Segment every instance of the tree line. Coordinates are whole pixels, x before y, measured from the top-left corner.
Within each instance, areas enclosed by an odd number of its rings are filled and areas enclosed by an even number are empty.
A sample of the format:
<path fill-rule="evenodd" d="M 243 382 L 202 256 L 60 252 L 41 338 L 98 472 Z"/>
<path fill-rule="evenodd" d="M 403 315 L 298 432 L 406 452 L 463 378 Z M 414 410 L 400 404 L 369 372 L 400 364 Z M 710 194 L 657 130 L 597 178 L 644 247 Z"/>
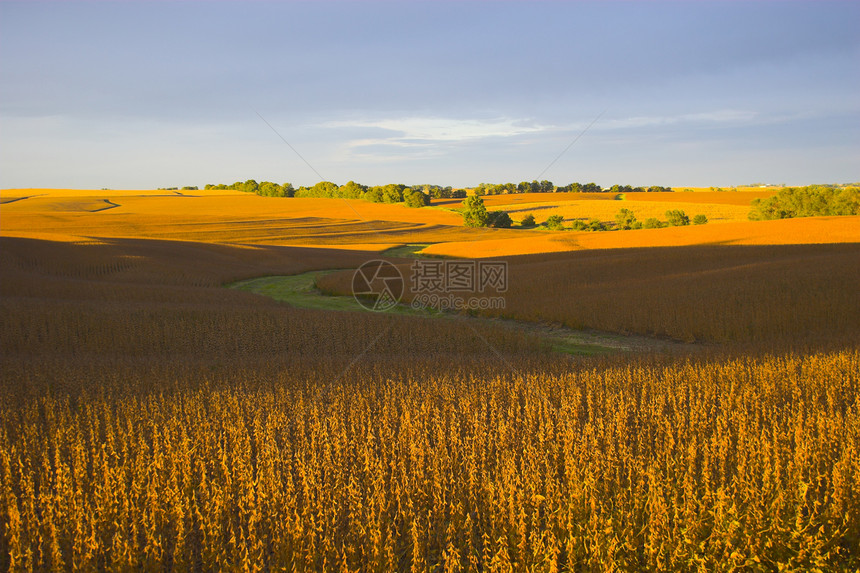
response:
<path fill-rule="evenodd" d="M 832 185 L 812 185 L 804 187 L 790 187 L 782 189 L 774 196 L 764 199 L 756 199 L 751 202 L 752 209 L 748 216 L 752 220 L 767 220 L 800 217 L 837 215 L 860 215 L 860 187 L 852 186 L 840 187 Z"/>
<path fill-rule="evenodd" d="M 535 180 L 530 182 L 526 181 L 515 183 L 510 182 L 497 184 L 483 183 L 479 184 L 474 191 L 476 195 L 491 195 L 525 193 L 579 192 L 584 193 L 611 193 L 615 194 L 645 192 L 672 192 L 673 188 L 660 186 L 640 187 L 616 184 L 606 189 L 593 182 L 584 184 L 576 182 L 557 188 L 551 181 L 546 180 L 540 181 Z"/>
<path fill-rule="evenodd" d="M 310 187 L 302 186 L 295 189 L 291 183 L 279 184 L 267 181 L 260 182 L 250 179 L 244 182 L 236 182 L 232 184 L 207 184 L 203 189 L 210 190 L 235 190 L 267 197 L 326 198 L 361 199 L 377 203 L 403 203 L 411 207 L 420 207 L 429 205 L 431 199 L 465 198 L 466 194 L 465 190 L 454 190 L 450 187 L 426 184 L 409 186 L 402 184 L 389 184 L 382 186 L 368 186 L 352 181 L 340 186 L 332 182 L 322 181 Z"/>
<path fill-rule="evenodd" d="M 432 199 L 466 199 L 467 193 L 465 189 L 455 189 L 451 187 L 428 184 L 417 185 L 391 184 L 380 186 L 367 186 L 351 181 L 341 186 L 328 181 L 322 181 L 310 187 L 301 186 L 295 189 L 291 183 L 280 184 L 268 181 L 257 182 L 254 178 L 243 182 L 239 181 L 231 184 L 206 184 L 204 190 L 234 190 L 251 193 L 267 197 L 301 197 L 362 199 L 379 203 L 405 203 L 410 206 L 417 207 L 428 205 Z M 522 193 L 542 193 L 565 192 L 601 193 L 671 192 L 673 188 L 660 186 L 642 187 L 633 187 L 629 185 L 614 185 L 605 189 L 595 183 L 573 183 L 560 187 L 547 180 L 539 181 L 535 180 L 530 182 L 490 184 L 481 182 L 474 190 L 475 196 Z"/>
<path fill-rule="evenodd" d="M 622 208 L 616 216 L 614 225 L 593 218 L 587 222 L 580 220 L 575 220 L 569 228 L 564 225 L 564 217 L 559 214 L 551 215 L 539 226 L 532 214 L 525 215 L 520 223 L 519 228 L 532 228 L 540 226 L 553 230 L 596 231 L 649 229 L 673 226 L 686 226 L 691 224 L 691 219 L 683 210 L 666 210 L 666 221 L 661 221 L 656 218 L 649 218 L 644 221 L 639 221 L 630 209 Z M 466 199 L 462 212 L 465 225 L 471 227 L 511 228 L 513 224 L 511 217 L 506 211 L 488 211 L 480 195 L 472 195 Z M 706 216 L 702 214 L 693 216 L 692 225 L 706 224 L 708 220 Z"/>

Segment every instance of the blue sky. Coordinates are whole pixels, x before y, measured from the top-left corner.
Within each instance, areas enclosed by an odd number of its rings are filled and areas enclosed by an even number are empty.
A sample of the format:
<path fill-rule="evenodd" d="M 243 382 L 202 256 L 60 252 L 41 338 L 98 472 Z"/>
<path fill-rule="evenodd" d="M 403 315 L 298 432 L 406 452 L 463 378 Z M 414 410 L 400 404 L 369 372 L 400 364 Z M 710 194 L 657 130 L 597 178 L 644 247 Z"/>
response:
<path fill-rule="evenodd" d="M 352 179 L 369 185 L 393 182 L 472 186 L 478 183 L 548 179 L 560 185 L 574 181 L 632 185 L 727 186 L 757 182 L 798 184 L 860 181 L 860 2 L 503 2 L 481 1 L 457 2 L 4 2 L 0 2 L 0 187 L 155 188 L 252 179 L 312 185 L 322 177 L 340 184 Z"/>

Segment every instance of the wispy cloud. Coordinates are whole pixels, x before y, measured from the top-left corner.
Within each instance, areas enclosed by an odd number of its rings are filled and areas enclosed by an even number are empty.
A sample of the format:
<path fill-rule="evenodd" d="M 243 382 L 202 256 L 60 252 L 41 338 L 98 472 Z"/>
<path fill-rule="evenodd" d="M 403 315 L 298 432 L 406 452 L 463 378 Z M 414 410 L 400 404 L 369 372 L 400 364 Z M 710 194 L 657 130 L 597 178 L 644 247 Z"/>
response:
<path fill-rule="evenodd" d="M 628 129 L 685 124 L 704 124 L 719 125 L 748 123 L 756 120 L 761 116 L 757 112 L 741 110 L 734 110 L 728 109 L 686 114 L 654 116 L 635 116 L 623 118 L 607 119 L 594 127 L 598 129 Z"/>
<path fill-rule="evenodd" d="M 329 121 L 320 125 L 320 127 L 333 129 L 370 128 L 386 130 L 390 135 L 372 139 L 373 143 L 377 144 L 383 141 L 395 145 L 405 145 L 424 142 L 454 142 L 476 140 L 487 138 L 509 137 L 538 132 L 545 130 L 546 126 L 538 125 L 528 120 L 517 120 L 506 118 L 499 118 L 487 120 L 479 119 L 458 119 L 438 117 L 427 117 L 414 116 L 406 117 L 374 119 Z M 369 140 L 364 138 L 353 141 L 354 144 L 360 145 Z"/>
<path fill-rule="evenodd" d="M 685 124 L 716 125 L 725 125 L 747 123 L 756 120 L 759 116 L 758 112 L 728 109 L 721 110 L 671 115 L 636 116 L 612 119 L 608 119 L 595 126 L 598 129 L 634 129 L 646 127 L 654 127 Z"/>

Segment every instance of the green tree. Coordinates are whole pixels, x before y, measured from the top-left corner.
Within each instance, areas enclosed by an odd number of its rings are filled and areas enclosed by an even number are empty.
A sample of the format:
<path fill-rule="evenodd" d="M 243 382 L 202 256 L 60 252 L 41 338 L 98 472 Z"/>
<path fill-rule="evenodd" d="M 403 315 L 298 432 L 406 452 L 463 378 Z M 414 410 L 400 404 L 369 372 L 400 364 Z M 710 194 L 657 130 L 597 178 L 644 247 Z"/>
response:
<path fill-rule="evenodd" d="M 780 190 L 778 194 L 766 199 L 756 199 L 751 203 L 752 209 L 748 217 L 752 220 L 766 220 L 799 217 L 834 215 L 853 215 L 860 214 L 860 188 L 851 186 L 838 189 L 832 186 L 822 185 L 814 185 L 795 189 L 791 187 Z"/>
<path fill-rule="evenodd" d="M 407 185 L 397 184 L 388 184 L 383 187 L 382 200 L 386 203 L 396 203 L 404 201 L 404 191 L 407 189 Z"/>
<path fill-rule="evenodd" d="M 471 227 L 485 227 L 489 222 L 489 214 L 481 197 L 476 194 L 467 198 L 464 202 L 463 216 L 465 225 Z"/>
<path fill-rule="evenodd" d="M 495 211 L 489 213 L 489 218 L 488 222 L 489 226 L 497 228 L 510 228 L 513 223 L 512 219 L 506 211 Z"/>
<path fill-rule="evenodd" d="M 313 186 L 311 189 L 311 193 L 316 197 L 329 198 L 334 198 L 338 196 L 338 191 L 339 187 L 334 183 L 326 181 L 321 181 Z"/>
<path fill-rule="evenodd" d="M 523 218 L 520 223 L 520 225 L 524 227 L 528 227 L 535 226 L 536 222 L 535 223 L 535 218 L 533 214 L 528 214 L 523 217 Z"/>
<path fill-rule="evenodd" d="M 362 198 L 370 202 L 379 203 L 383 202 L 383 188 L 379 186 L 374 186 L 369 189 L 363 194 Z"/>
<path fill-rule="evenodd" d="M 709 221 L 708 220 L 707 216 L 703 214 L 697 214 L 693 219 L 692 221 L 693 225 L 700 225 L 705 224 Z"/>
<path fill-rule="evenodd" d="M 635 215 L 631 210 L 624 208 L 623 207 L 615 217 L 616 223 L 619 228 L 625 230 L 631 229 L 637 221 Z"/>
<path fill-rule="evenodd" d="M 582 184 L 574 182 L 562 187 L 557 189 L 558 192 L 582 192 Z"/>
<path fill-rule="evenodd" d="M 603 222 L 598 219 L 589 219 L 588 226 L 588 231 L 602 231 L 606 230 L 606 226 Z"/>
<path fill-rule="evenodd" d="M 269 197 L 275 197 L 280 196 L 281 190 L 280 186 L 274 183 L 268 181 L 264 181 L 259 184 L 257 192 L 259 195 Z"/>
<path fill-rule="evenodd" d="M 311 188 L 301 187 L 296 190 L 294 194 L 295 197 L 316 198 L 335 198 L 339 196 L 338 191 L 339 187 L 334 183 L 326 181 L 320 181 Z"/>
<path fill-rule="evenodd" d="M 349 181 L 338 189 L 338 195 L 343 198 L 350 199 L 360 199 L 367 190 L 367 187 L 359 184 L 353 181 Z"/>
<path fill-rule="evenodd" d="M 429 194 L 431 198 L 436 199 L 447 199 L 451 198 L 452 194 L 452 187 L 443 187 L 436 185 L 424 185 L 424 192 Z"/>
<path fill-rule="evenodd" d="M 663 227 L 663 224 L 657 219 L 652 217 L 645 220 L 643 224 L 643 228 L 648 229 L 655 229 Z"/>
<path fill-rule="evenodd" d="M 665 213 L 667 218 L 667 221 L 670 226 L 685 226 L 690 224 L 689 218 L 683 211 L 679 210 L 670 210 Z"/>
<path fill-rule="evenodd" d="M 548 229 L 555 230 L 562 230 L 564 227 L 564 219 L 562 215 L 556 214 L 548 217 L 544 224 Z"/>
<path fill-rule="evenodd" d="M 406 206 L 414 208 L 418 208 L 426 206 L 430 204 L 430 196 L 420 191 L 407 191 L 404 197 Z"/>

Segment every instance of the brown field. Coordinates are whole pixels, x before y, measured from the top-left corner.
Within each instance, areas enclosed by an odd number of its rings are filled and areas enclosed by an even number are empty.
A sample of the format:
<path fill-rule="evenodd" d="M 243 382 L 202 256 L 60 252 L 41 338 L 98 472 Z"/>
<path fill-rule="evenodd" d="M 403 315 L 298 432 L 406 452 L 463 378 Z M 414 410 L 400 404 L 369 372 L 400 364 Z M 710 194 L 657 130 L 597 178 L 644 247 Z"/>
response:
<path fill-rule="evenodd" d="M 827 245 L 743 246 L 711 245 L 685 247 L 594 250 L 508 257 L 509 285 L 504 309 L 484 311 L 488 315 L 542 322 L 557 322 L 573 328 L 648 335 L 688 341 L 774 345 L 817 343 L 860 344 L 860 243 Z M 321 288 L 331 292 L 349 292 L 352 271 L 331 274 L 320 281 Z M 403 276 L 410 276 L 409 264 L 400 265 Z"/>
<path fill-rule="evenodd" d="M 860 245 L 856 216 L 606 233 L 465 230 L 446 211 L 333 200 L 265 199 L 241 194 L 198 197 L 62 194 L 5 202 L 0 209 L 0 483 L 0 571 L 145 570 L 208 571 L 693 571 L 858 570 L 860 560 L 860 296 Z M 695 351 L 576 358 L 552 352 L 533 335 L 489 321 L 431 319 L 387 314 L 305 310 L 222 286 L 235 280 L 324 269 L 354 269 L 385 245 L 419 242 L 441 236 L 447 249 L 482 255 L 558 245 L 569 251 L 510 257 L 505 316 L 696 341 Z M 352 270 L 322 279 L 326 287 L 343 288 Z M 121 206 L 91 213 L 104 198 Z M 347 249 L 282 246 L 289 241 Z"/>

